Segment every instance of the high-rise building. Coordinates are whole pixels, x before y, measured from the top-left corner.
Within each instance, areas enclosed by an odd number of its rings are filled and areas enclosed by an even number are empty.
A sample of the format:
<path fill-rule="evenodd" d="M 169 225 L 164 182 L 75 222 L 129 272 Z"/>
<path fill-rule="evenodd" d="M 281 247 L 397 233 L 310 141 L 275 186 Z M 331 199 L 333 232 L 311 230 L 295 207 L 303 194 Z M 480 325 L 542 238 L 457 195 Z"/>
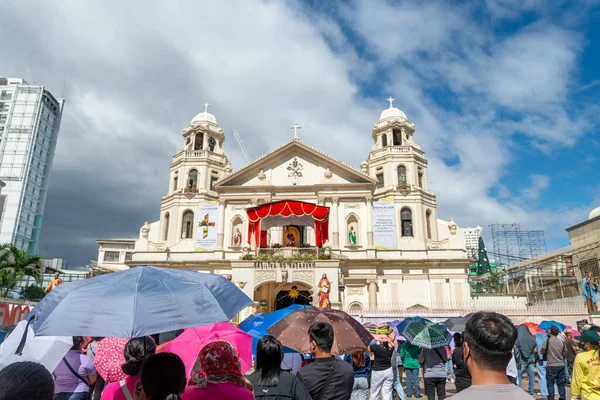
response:
<path fill-rule="evenodd" d="M 464 228 L 465 242 L 467 253 L 470 258 L 477 259 L 478 255 L 478 244 L 483 228 L 478 226 L 474 228 Z"/>
<path fill-rule="evenodd" d="M 38 245 L 50 174 L 57 141 L 64 101 L 55 97 L 41 85 L 28 83 L 21 78 L 0 78 L 0 179 L 6 184 L 0 197 L 0 243 L 11 243 L 20 249 L 36 254 L 38 250 Z"/>

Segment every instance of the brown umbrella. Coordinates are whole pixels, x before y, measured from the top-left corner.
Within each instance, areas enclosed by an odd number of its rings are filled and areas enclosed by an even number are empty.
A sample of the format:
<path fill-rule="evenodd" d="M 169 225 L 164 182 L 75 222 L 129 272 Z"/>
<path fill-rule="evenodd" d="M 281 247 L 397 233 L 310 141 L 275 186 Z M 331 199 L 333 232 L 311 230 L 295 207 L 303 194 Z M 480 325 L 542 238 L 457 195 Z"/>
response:
<path fill-rule="evenodd" d="M 326 322 L 332 325 L 334 330 L 334 343 L 332 349 L 332 354 L 339 355 L 356 350 L 366 349 L 371 341 L 373 340 L 373 336 L 355 319 L 343 311 L 327 308 L 323 309 L 315 308 L 307 308 L 294 311 L 268 329 L 267 331 L 281 342 L 285 346 L 301 353 L 310 353 L 309 343 L 308 330 L 311 325 L 316 322 Z"/>

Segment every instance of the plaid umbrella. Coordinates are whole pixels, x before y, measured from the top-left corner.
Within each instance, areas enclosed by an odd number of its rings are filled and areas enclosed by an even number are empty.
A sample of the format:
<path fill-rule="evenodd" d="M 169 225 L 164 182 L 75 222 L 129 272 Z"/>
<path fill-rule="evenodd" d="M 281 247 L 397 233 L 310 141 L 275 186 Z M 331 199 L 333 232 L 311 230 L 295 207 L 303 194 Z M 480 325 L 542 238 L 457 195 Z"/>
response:
<path fill-rule="evenodd" d="M 421 347 L 431 349 L 448 345 L 452 338 L 450 333 L 444 326 L 436 324 L 430 321 L 413 321 L 408 323 L 400 333 L 412 344 Z"/>
<path fill-rule="evenodd" d="M 295 350 L 300 353 L 310 353 L 309 343 L 308 330 L 311 325 L 316 322 L 326 322 L 332 325 L 334 332 L 334 341 L 331 354 L 340 355 L 356 350 L 365 350 L 373 339 L 372 335 L 353 317 L 342 311 L 328 308 L 320 309 L 312 307 L 294 311 L 269 328 L 267 332 L 272 335 L 282 343 L 282 345 Z"/>

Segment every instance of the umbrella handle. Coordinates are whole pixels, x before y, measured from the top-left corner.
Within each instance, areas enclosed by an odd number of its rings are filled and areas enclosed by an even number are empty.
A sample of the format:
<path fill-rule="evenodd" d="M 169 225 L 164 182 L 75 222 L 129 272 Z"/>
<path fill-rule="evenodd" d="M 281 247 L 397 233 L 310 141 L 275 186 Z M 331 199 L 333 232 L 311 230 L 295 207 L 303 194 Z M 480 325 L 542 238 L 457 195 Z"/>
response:
<path fill-rule="evenodd" d="M 25 327 L 25 329 L 21 340 L 15 352 L 16 355 L 21 356 L 25 345 L 26 343 L 27 335 L 29 326 L 36 318 L 35 314 L 34 316 L 30 317 Z"/>

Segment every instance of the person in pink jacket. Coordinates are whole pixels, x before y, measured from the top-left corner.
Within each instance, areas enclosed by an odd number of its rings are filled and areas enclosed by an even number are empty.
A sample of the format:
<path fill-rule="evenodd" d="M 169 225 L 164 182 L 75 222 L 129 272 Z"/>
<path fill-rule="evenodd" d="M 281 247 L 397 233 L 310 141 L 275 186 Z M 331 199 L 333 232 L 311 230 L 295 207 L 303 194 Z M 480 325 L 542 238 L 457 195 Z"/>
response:
<path fill-rule="evenodd" d="M 188 385 L 184 393 L 183 400 L 225 399 L 248 400 L 253 400 L 254 398 L 252 387 L 242 374 L 239 356 L 236 348 L 229 342 L 223 340 L 219 340 L 207 344 L 200 352 L 194 365 Z"/>

